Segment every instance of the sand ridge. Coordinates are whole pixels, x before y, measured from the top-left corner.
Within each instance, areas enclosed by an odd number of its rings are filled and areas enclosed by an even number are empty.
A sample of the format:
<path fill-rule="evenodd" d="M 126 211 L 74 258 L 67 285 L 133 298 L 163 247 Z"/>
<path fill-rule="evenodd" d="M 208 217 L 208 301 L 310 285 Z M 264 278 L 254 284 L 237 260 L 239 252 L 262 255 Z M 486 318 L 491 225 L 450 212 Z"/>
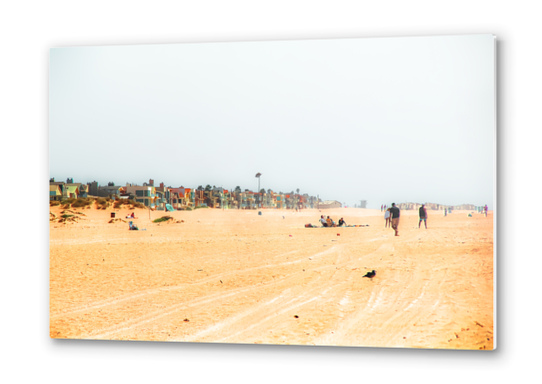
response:
<path fill-rule="evenodd" d="M 80 209 L 86 219 L 76 222 L 50 223 L 50 336 L 59 338 L 284 344 L 472 349 L 493 349 L 493 217 L 459 211 L 445 217 L 435 211 L 429 211 L 428 229 L 418 229 L 417 211 L 402 211 L 399 237 L 395 237 L 392 230 L 384 227 L 383 213 L 379 210 L 343 208 L 339 209 L 293 211 L 265 210 L 257 211 L 205 209 L 167 212 L 175 221 L 168 224 L 151 222 L 166 213 L 136 209 L 136 223 L 142 231 L 128 231 L 128 223 L 111 222 L 111 210 Z M 361 228 L 303 228 L 306 223 L 316 224 L 321 214 L 344 218 L 347 223 L 369 225 Z M 117 218 L 124 219 L 132 210 L 115 210 Z M 378 272 L 374 279 L 361 277 L 373 268 Z M 51 207 L 51 213 L 60 216 L 60 207 Z"/>

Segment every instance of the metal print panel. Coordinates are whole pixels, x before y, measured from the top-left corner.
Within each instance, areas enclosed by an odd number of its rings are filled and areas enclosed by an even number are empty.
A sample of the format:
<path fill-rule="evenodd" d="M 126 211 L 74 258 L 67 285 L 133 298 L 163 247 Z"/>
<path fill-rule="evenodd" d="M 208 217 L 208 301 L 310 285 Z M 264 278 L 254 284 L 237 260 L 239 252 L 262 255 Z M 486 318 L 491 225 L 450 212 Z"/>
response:
<path fill-rule="evenodd" d="M 63 339 L 128 340 L 490 350 L 495 349 L 495 259 L 494 255 L 495 161 L 495 40 L 493 35 L 448 36 L 53 48 L 50 52 L 50 338 Z"/>

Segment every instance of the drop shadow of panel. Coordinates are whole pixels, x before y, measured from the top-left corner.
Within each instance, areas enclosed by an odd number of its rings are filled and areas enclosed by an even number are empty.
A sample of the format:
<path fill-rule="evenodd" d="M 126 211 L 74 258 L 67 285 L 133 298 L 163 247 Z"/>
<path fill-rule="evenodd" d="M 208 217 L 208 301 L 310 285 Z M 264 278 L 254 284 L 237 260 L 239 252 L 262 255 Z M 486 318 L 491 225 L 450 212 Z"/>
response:
<path fill-rule="evenodd" d="M 209 343 L 126 341 L 114 341 L 51 339 L 52 349 L 60 353 L 82 353 L 88 357 L 94 355 L 98 356 L 106 353 L 111 355 L 164 353 L 169 354 L 187 353 L 210 363 L 217 361 L 225 356 L 242 359 L 248 364 L 259 360 L 273 362 L 278 360 L 303 359 L 320 359 L 331 362 L 335 359 L 368 358 L 399 358 L 405 362 L 419 363 L 423 358 L 423 363 L 463 363 L 467 364 L 480 363 L 494 363 L 501 353 L 497 350 L 493 351 L 434 349 L 419 349 L 356 347 L 278 345 L 231 344 Z"/>

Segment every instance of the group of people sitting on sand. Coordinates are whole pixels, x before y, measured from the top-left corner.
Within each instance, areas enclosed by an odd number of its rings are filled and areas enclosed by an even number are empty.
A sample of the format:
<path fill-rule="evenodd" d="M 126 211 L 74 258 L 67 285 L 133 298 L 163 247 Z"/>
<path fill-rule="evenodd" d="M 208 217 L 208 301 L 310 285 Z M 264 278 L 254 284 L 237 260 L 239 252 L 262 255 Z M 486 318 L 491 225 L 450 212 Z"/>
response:
<path fill-rule="evenodd" d="M 328 215 L 325 219 L 323 215 L 321 215 L 321 217 L 320 221 L 324 228 L 325 227 L 334 227 L 346 225 L 346 224 L 343 218 L 341 218 L 337 225 Z"/>
<path fill-rule="evenodd" d="M 139 230 L 138 226 L 131 221 L 129 223 L 129 230 Z M 135 212 L 132 212 L 131 215 L 127 215 L 126 218 L 129 219 L 137 219 L 137 217 L 135 217 Z"/>

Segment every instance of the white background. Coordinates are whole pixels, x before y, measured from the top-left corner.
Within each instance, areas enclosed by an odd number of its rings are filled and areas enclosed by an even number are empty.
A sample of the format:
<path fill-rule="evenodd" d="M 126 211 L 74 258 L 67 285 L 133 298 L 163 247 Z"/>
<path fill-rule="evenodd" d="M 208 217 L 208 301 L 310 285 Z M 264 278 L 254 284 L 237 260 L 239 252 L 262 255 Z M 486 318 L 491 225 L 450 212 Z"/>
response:
<path fill-rule="evenodd" d="M 2 176 L 0 195 L 2 209 L 0 271 L 2 352 L 0 378 L 5 382 L 121 382 L 264 383 L 268 382 L 315 383 L 376 381 L 381 382 L 511 382 L 537 374 L 540 338 L 540 284 L 541 258 L 538 210 L 540 191 L 541 70 L 540 13 L 534 2 L 456 1 L 272 1 L 214 1 L 205 2 L 93 1 L 4 2 L 0 8 L 0 113 Z M 48 231 L 47 218 L 48 142 L 48 49 L 62 46 L 361 37 L 492 33 L 498 36 L 499 125 L 498 132 L 498 263 L 498 349 L 492 352 L 222 345 L 174 343 L 57 341 L 48 338 Z"/>

